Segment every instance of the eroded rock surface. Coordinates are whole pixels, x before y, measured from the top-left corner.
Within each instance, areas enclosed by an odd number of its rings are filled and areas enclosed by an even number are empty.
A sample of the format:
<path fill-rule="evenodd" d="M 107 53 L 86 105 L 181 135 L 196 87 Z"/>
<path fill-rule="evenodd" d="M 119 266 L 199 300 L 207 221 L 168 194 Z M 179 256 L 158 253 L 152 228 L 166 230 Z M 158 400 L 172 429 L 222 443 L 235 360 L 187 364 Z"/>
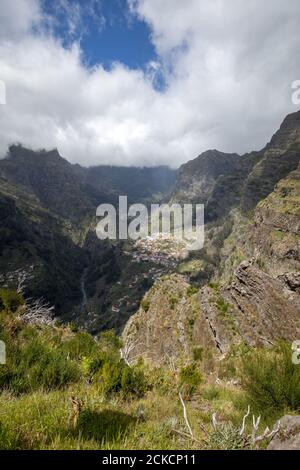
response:
<path fill-rule="evenodd" d="M 280 421 L 281 424 L 279 433 L 273 438 L 267 449 L 270 450 L 300 450 L 300 416 L 295 416 L 285 415 Z"/>

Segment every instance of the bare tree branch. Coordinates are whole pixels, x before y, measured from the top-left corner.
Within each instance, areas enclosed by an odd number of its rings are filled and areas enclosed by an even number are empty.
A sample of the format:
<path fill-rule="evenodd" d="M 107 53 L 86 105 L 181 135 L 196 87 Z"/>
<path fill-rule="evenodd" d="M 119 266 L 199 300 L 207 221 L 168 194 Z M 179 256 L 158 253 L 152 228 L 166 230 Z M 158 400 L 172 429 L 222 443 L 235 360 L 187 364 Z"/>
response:
<path fill-rule="evenodd" d="M 195 439 L 190 425 L 188 419 L 186 407 L 183 399 L 181 393 L 179 393 L 179 397 L 183 408 L 184 418 L 188 429 L 191 437 L 193 439 Z"/>
<path fill-rule="evenodd" d="M 245 429 L 245 424 L 246 420 L 250 413 L 250 405 L 248 405 L 248 409 L 246 414 L 244 415 L 241 429 L 239 434 L 240 434 L 241 437 L 244 433 Z"/>
<path fill-rule="evenodd" d="M 50 326 L 54 325 L 54 306 L 50 306 L 48 302 L 41 298 L 39 299 L 34 299 L 30 298 L 25 300 L 25 311 L 17 317 L 24 322 L 29 324 L 33 324 L 46 325 Z"/>

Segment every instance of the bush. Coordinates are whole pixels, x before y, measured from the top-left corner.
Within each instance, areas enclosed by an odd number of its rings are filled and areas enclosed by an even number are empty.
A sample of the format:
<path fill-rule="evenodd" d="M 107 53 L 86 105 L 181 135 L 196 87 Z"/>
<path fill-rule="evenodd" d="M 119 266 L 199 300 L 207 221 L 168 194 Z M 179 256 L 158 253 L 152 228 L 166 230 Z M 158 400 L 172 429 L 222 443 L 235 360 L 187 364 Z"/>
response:
<path fill-rule="evenodd" d="M 141 306 L 146 313 L 147 313 L 150 307 L 150 303 L 149 300 L 145 299 L 143 299 L 141 303 Z"/>
<path fill-rule="evenodd" d="M 242 361 L 241 378 L 242 385 L 247 393 L 249 400 L 257 411 L 264 416 L 281 413 L 287 410 L 296 411 L 300 411 L 300 366 L 292 364 L 292 353 L 290 344 L 285 343 L 281 343 L 271 350 L 257 350 L 245 356 Z"/>
<path fill-rule="evenodd" d="M 197 287 L 193 286 L 189 286 L 187 290 L 187 296 L 190 297 L 197 293 L 198 293 L 199 289 Z"/>
<path fill-rule="evenodd" d="M 18 309 L 18 307 L 24 304 L 24 300 L 22 296 L 15 291 L 13 290 L 4 289 L 0 289 L 0 310 L 2 310 L 14 312 Z"/>
<path fill-rule="evenodd" d="M 97 344 L 93 337 L 87 333 L 82 332 L 78 332 L 72 337 L 68 340 L 60 344 L 61 349 L 72 359 L 79 359 L 85 356 L 93 354 L 97 349 Z"/>
<path fill-rule="evenodd" d="M 202 395 L 202 397 L 206 400 L 211 401 L 216 400 L 220 398 L 220 389 L 214 385 L 211 386 L 203 390 Z"/>
<path fill-rule="evenodd" d="M 131 395 L 142 396 L 146 390 L 146 380 L 143 371 L 136 366 L 132 367 L 127 366 L 123 360 L 121 360 L 115 356 L 110 356 L 101 354 L 103 355 L 99 355 L 98 371 L 95 375 L 95 380 L 99 382 L 101 391 L 107 396 L 113 393 L 121 392 L 126 395 Z"/>
<path fill-rule="evenodd" d="M 116 350 L 114 351 L 119 350 L 122 346 L 122 342 L 118 336 L 117 336 L 113 330 L 109 330 L 101 333 L 100 336 L 99 342 L 102 348 Z"/>
<path fill-rule="evenodd" d="M 245 448 L 245 443 L 243 437 L 239 434 L 240 429 L 236 428 L 231 423 L 227 423 L 219 426 L 209 435 L 209 439 L 207 445 L 209 450 L 240 450 Z"/>
<path fill-rule="evenodd" d="M 197 347 L 193 348 L 193 357 L 194 361 L 202 361 L 203 357 L 203 348 L 201 347 Z"/>
<path fill-rule="evenodd" d="M 15 450 L 21 447 L 21 442 L 16 433 L 9 429 L 7 429 L 0 421 L 0 450 Z"/>
<path fill-rule="evenodd" d="M 122 370 L 122 366 L 120 362 L 119 363 L 115 363 L 111 361 L 106 361 L 101 370 L 100 379 L 101 383 L 101 387 L 104 394 L 107 395 L 111 394 L 111 393 L 120 391 L 121 387 Z"/>
<path fill-rule="evenodd" d="M 171 310 L 174 310 L 175 307 L 178 303 L 178 298 L 174 296 L 171 296 L 169 299 L 169 303 Z"/>
<path fill-rule="evenodd" d="M 121 383 L 122 392 L 126 395 L 130 394 L 138 396 L 142 396 L 145 392 L 147 387 L 145 377 L 142 371 L 136 368 L 131 368 L 127 366 L 123 369 Z"/>
<path fill-rule="evenodd" d="M 216 302 L 216 305 L 220 313 L 220 314 L 225 315 L 228 313 L 230 306 L 231 305 L 227 304 L 222 296 L 219 296 Z"/>
<path fill-rule="evenodd" d="M 186 398 L 190 398 L 191 396 L 195 391 L 198 386 L 201 382 L 202 381 L 202 377 L 200 372 L 197 368 L 195 364 L 191 364 L 186 367 L 182 368 L 179 375 L 180 386 L 183 390 L 184 394 Z"/>
<path fill-rule="evenodd" d="M 32 337 L 26 338 L 25 334 L 20 342 L 7 340 L 7 355 L 8 361 L 6 365 L 1 366 L 0 373 L 0 388 L 9 390 L 16 394 L 27 393 L 39 389 L 49 390 L 62 388 L 73 382 L 79 380 L 79 368 L 76 363 L 68 359 L 60 349 L 53 348 L 39 337 L 31 333 Z"/>

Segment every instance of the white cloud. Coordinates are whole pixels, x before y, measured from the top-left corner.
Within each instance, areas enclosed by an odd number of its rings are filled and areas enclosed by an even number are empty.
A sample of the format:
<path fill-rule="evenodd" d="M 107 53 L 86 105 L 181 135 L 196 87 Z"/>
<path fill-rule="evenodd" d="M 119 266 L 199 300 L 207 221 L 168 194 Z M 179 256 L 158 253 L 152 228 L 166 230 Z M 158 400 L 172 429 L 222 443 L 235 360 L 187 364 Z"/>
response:
<path fill-rule="evenodd" d="M 267 0 L 262 4 L 261 0 L 188 0 L 143 0 L 131 1 L 132 14 L 138 15 L 151 25 L 152 39 L 160 60 L 149 64 L 147 72 L 130 70 L 121 64 L 115 64 L 109 72 L 100 66 L 91 70 L 85 68 L 80 45 L 75 43 L 68 50 L 42 28 L 45 23 L 38 0 L 17 0 L 18 8 L 10 0 L 1 0 L 0 27 L 0 79 L 5 81 L 7 90 L 7 105 L 0 108 L 0 153 L 4 154 L 9 143 L 19 141 L 34 148 L 56 147 L 68 160 L 86 165 L 102 163 L 148 165 L 165 163 L 176 166 L 209 148 L 241 152 L 261 148 L 277 128 L 285 114 L 297 110 L 291 99 L 291 83 L 300 77 L 299 31 L 300 5 L 299 0 Z M 167 88 L 162 93 L 153 88 L 156 74 L 165 73 Z M 71 30 L 75 28 L 80 16 L 75 8 L 69 19 Z M 39 26 L 39 34 L 32 32 L 32 25 Z M 64 0 L 61 5 L 68 6 Z"/>
<path fill-rule="evenodd" d="M 39 2 L 36 0 L 1 0 L 0 17 L 0 40 L 2 41 L 8 39 L 20 39 L 26 34 L 30 32 L 32 27 L 37 24 L 42 20 L 42 15 Z"/>

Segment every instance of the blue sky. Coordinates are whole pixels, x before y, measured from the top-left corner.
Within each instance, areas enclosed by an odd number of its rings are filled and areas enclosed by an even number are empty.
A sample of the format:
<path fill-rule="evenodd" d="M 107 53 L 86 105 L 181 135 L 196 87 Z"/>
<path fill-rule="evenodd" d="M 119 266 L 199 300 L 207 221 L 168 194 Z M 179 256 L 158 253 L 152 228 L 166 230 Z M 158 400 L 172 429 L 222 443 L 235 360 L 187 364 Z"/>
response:
<path fill-rule="evenodd" d="M 263 9 L 260 0 L 158 0 L 55 0 L 0 0 L 0 78 L 6 85 L 8 103 L 0 108 L 0 157 L 6 153 L 8 145 L 18 141 L 31 148 L 57 148 L 62 156 L 72 162 L 87 166 L 101 164 L 149 166 L 166 163 L 175 168 L 212 147 L 225 152 L 246 152 L 263 147 L 288 113 L 297 111 L 299 107 L 292 102 L 292 83 L 300 79 L 299 30 L 300 0 L 265 0 Z"/>
<path fill-rule="evenodd" d="M 66 45 L 75 40 L 79 40 L 87 64 L 91 66 L 101 64 L 108 70 L 114 61 L 120 62 L 132 69 L 144 69 L 149 61 L 157 59 L 155 49 L 150 39 L 151 32 L 147 23 L 130 13 L 127 0 L 96 0 L 92 2 L 81 0 L 81 23 L 75 27 L 75 31 L 70 30 L 70 25 L 72 6 L 75 10 L 78 0 L 64 0 L 58 9 L 58 2 L 51 0 L 43 0 L 43 10 L 54 18 L 53 28 L 56 36 L 62 39 Z"/>

